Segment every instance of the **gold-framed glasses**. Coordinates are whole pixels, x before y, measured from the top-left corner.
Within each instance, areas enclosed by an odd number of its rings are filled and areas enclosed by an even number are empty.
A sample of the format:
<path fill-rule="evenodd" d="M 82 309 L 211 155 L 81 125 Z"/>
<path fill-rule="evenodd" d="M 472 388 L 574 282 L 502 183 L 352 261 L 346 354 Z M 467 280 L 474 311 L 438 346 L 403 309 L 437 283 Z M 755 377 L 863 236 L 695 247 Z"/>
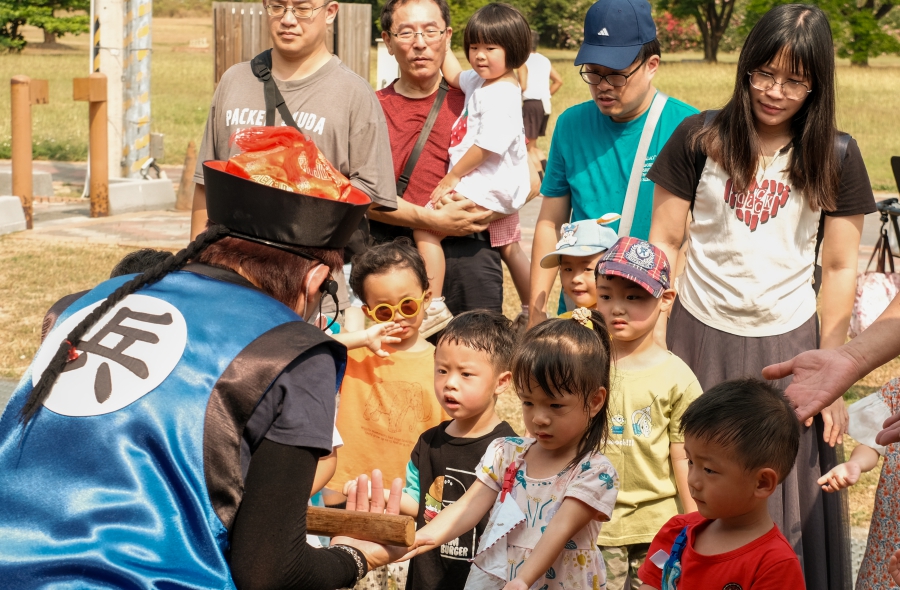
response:
<path fill-rule="evenodd" d="M 328 2 L 326 3 L 314 8 L 306 4 L 299 6 L 286 6 L 279 4 L 267 4 L 265 8 L 269 16 L 281 19 L 289 10 L 296 19 L 308 19 L 318 10 L 326 6 Z"/>
<path fill-rule="evenodd" d="M 383 302 L 372 309 L 366 309 L 366 313 L 375 321 L 379 323 L 384 323 L 393 321 L 397 313 L 406 318 L 410 318 L 416 316 L 420 311 L 427 292 L 423 292 L 423 294 L 418 298 L 407 297 L 399 301 L 397 305 L 391 305 Z"/>
<path fill-rule="evenodd" d="M 773 75 L 760 71 L 749 71 L 750 84 L 756 89 L 762 91 L 768 91 L 776 85 L 781 86 L 782 95 L 791 100 L 803 100 L 812 90 L 806 85 L 797 81 L 789 80 L 782 82 L 777 82 Z"/>
<path fill-rule="evenodd" d="M 396 33 L 389 31 L 390 34 L 404 44 L 412 43 L 416 37 L 420 36 L 428 43 L 432 43 L 441 39 L 446 30 L 429 29 L 424 31 L 415 31 L 407 30 Z"/>

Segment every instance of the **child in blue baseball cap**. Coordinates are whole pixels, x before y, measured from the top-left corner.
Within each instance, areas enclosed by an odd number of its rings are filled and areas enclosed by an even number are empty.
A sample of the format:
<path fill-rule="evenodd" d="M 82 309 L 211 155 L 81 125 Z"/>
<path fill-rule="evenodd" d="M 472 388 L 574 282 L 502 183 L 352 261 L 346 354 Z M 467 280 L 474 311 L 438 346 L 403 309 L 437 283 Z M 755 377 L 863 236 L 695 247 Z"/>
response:
<path fill-rule="evenodd" d="M 567 300 L 567 309 L 574 309 L 579 307 L 594 308 L 597 302 L 597 292 L 594 277 L 594 271 L 603 253 L 615 244 L 618 238 L 617 233 L 606 225 L 619 219 L 619 214 L 608 214 L 598 219 L 590 219 L 564 224 L 561 229 L 561 236 L 556 246 L 556 250 L 542 257 L 540 267 L 548 269 L 559 267 L 559 275 L 563 293 Z M 571 310 L 559 315 L 564 318 L 571 318 Z"/>

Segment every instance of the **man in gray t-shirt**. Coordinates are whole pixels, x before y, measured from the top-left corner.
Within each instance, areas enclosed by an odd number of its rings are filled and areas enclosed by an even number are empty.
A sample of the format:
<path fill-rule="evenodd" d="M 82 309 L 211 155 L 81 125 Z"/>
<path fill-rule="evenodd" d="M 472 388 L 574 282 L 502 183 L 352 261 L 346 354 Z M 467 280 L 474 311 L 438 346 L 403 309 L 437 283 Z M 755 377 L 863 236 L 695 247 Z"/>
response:
<path fill-rule="evenodd" d="M 266 5 L 272 42 L 272 76 L 299 128 L 313 139 L 326 158 L 358 188 L 373 199 L 372 209 L 394 210 L 397 206 L 389 137 L 383 113 L 372 87 L 327 50 L 325 36 L 328 24 L 332 23 L 338 11 L 338 3 L 332 0 L 323 0 L 318 7 L 308 0 L 269 0 L 267 0 Z M 225 160 L 240 151 L 229 142 L 233 133 L 247 127 L 265 125 L 266 116 L 263 83 L 255 77 L 248 61 L 228 68 L 217 86 L 210 109 L 194 175 L 195 189 L 191 227 L 192 238 L 205 229 L 207 218 L 202 162 L 209 160 Z M 341 286 L 339 307 L 343 309 L 349 304 L 344 277 L 335 277 Z M 275 125 L 283 125 L 281 115 L 276 111 Z"/>

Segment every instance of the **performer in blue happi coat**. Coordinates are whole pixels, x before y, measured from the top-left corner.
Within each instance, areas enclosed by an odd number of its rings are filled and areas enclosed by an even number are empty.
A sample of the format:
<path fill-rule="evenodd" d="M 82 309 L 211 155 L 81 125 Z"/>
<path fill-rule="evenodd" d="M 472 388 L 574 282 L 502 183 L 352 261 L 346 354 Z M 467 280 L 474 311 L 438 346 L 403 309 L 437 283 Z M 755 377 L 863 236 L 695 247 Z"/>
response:
<path fill-rule="evenodd" d="M 226 174 L 220 161 L 205 164 L 209 228 L 180 253 L 143 274 L 112 279 L 97 286 L 63 312 L 29 368 L 0 419 L 0 586 L 7 588 L 336 588 L 351 586 L 379 561 L 373 557 L 373 544 L 357 543 L 316 550 L 306 544 L 306 508 L 318 458 L 331 452 L 336 397 L 346 360 L 346 349 L 307 321 L 317 312 L 322 296 L 337 293 L 331 272 L 342 264 L 342 250 L 367 209 L 369 198 L 356 191 L 347 203 L 291 193 Z"/>

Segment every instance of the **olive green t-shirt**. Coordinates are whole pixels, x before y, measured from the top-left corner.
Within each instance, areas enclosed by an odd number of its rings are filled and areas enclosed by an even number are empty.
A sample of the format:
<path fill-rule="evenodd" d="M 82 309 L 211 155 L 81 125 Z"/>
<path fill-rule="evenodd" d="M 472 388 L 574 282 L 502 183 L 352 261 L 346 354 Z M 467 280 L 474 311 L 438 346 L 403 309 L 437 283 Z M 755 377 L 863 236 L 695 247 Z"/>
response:
<path fill-rule="evenodd" d="M 670 352 L 667 360 L 651 368 L 637 371 L 611 369 L 611 390 L 609 403 L 610 433 L 605 453 L 619 474 L 619 491 L 611 520 L 602 527 L 598 540 L 598 545 L 617 546 L 651 542 L 656 534 L 671 517 L 679 513 L 680 502 L 676 503 L 677 489 L 669 455 L 671 443 L 684 443 L 679 430 L 681 417 L 689 404 L 702 394 L 699 382 L 687 364 Z"/>

